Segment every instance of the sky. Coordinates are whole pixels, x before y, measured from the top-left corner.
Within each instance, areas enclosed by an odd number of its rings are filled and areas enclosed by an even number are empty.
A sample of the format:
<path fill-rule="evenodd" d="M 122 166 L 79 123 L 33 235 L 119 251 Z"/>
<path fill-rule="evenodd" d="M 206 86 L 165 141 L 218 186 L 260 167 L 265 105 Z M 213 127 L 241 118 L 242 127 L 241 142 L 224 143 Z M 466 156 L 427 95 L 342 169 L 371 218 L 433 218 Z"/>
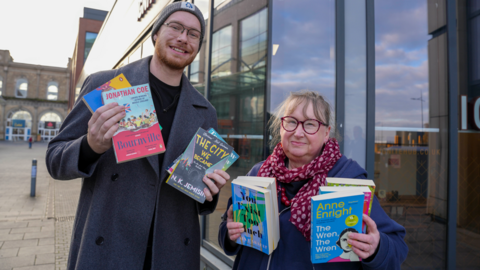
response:
<path fill-rule="evenodd" d="M 108 11 L 112 8 L 115 0 L 28 0 L 14 1 L 0 0 L 0 50 L 9 50 L 15 62 L 61 67 L 67 67 L 69 57 L 72 57 L 78 32 L 78 28 L 79 18 L 83 17 L 83 9 L 86 7 Z"/>

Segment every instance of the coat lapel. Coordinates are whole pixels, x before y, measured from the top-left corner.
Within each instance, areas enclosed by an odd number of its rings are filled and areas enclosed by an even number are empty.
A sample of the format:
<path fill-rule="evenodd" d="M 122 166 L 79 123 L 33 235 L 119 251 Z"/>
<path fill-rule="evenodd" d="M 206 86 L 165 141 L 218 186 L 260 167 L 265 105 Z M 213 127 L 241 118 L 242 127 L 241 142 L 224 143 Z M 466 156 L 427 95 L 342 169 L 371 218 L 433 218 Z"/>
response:
<path fill-rule="evenodd" d="M 184 74 L 182 80 L 182 88 L 169 138 L 161 171 L 159 173 L 158 155 L 149 156 L 147 159 L 157 175 L 163 180 L 167 176 L 166 167 L 170 165 L 177 157 L 181 155 L 192 138 L 197 131 L 203 124 L 205 120 L 202 114 L 197 111 L 196 106 L 206 107 L 208 102 L 204 100 L 190 83 Z M 150 56 L 133 63 L 118 70 L 118 74 L 123 73 L 129 81 L 132 86 L 149 83 L 149 70 Z M 195 97 L 200 98 L 197 101 Z"/>

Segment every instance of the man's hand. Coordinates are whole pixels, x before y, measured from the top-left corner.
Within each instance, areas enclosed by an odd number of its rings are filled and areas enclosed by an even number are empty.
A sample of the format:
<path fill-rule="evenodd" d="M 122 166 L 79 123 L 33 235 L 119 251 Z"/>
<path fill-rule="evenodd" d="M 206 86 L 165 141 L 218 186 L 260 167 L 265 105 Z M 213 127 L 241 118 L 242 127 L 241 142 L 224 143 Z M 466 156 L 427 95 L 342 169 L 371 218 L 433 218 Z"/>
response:
<path fill-rule="evenodd" d="M 233 206 L 231 205 L 227 212 L 227 226 L 229 237 L 230 240 L 234 242 L 236 241 L 244 231 L 243 224 L 239 222 L 234 222 L 233 219 Z"/>
<path fill-rule="evenodd" d="M 125 115 L 125 106 L 120 106 L 116 103 L 111 103 L 98 108 L 92 116 L 88 123 L 88 127 L 87 140 L 89 145 L 95 153 L 101 154 L 107 151 L 112 145 L 112 140 L 113 134 L 117 131 L 119 126 L 118 123 Z"/>
<path fill-rule="evenodd" d="M 210 173 L 205 176 L 204 175 L 203 182 L 209 187 L 204 189 L 204 193 L 207 201 L 211 201 L 213 200 L 213 196 L 219 193 L 220 189 L 226 184 L 226 181 L 230 179 L 230 178 L 229 174 L 222 170 L 215 170 L 214 173 Z"/>
<path fill-rule="evenodd" d="M 353 233 L 353 232 L 348 234 L 348 238 L 349 238 L 347 242 L 351 245 L 353 250 L 357 255 L 363 259 L 367 259 L 374 254 L 379 244 L 380 240 L 380 235 L 375 222 L 367 215 L 363 214 L 363 219 L 367 226 L 367 234 Z"/>

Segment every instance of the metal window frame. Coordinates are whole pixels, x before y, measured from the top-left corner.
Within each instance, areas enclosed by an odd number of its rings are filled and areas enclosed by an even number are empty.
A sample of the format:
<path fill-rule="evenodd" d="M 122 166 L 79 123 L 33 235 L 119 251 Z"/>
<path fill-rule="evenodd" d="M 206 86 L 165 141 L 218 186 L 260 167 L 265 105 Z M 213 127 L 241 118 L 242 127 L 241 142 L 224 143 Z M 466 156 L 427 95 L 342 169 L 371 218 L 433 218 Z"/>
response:
<path fill-rule="evenodd" d="M 366 77 L 366 152 L 366 164 L 365 168 L 368 174 L 368 178 L 374 179 L 375 148 L 375 19 L 374 0 L 366 0 Z"/>
<path fill-rule="evenodd" d="M 336 80 L 335 85 L 335 118 L 336 128 L 339 139 L 340 152 L 344 153 L 344 136 L 345 114 L 345 0 L 337 0 L 335 3 L 335 70 L 335 76 Z"/>
<path fill-rule="evenodd" d="M 457 222 L 458 180 L 458 67 L 457 44 L 457 14 L 456 0 L 447 0 L 446 5 L 447 25 L 448 83 L 448 95 L 449 99 L 448 104 L 448 161 L 447 218 L 447 230 L 446 269 L 456 269 L 456 240 Z"/>

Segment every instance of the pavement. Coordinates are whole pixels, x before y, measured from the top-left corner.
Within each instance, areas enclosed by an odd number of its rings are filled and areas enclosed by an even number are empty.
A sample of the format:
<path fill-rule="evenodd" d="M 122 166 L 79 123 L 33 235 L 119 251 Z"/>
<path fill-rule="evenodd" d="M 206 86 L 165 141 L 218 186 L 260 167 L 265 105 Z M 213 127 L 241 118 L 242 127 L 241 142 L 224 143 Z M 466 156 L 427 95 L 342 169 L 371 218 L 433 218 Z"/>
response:
<path fill-rule="evenodd" d="M 0 141 L 0 270 L 41 270 L 66 269 L 72 229 L 81 186 L 81 179 L 66 181 L 53 180 L 48 173 L 45 164 L 45 158 L 47 143 L 43 142 L 34 143 L 32 149 L 28 148 L 28 142 L 12 142 Z M 31 197 L 32 159 L 37 159 L 37 168 L 35 197 Z"/>

